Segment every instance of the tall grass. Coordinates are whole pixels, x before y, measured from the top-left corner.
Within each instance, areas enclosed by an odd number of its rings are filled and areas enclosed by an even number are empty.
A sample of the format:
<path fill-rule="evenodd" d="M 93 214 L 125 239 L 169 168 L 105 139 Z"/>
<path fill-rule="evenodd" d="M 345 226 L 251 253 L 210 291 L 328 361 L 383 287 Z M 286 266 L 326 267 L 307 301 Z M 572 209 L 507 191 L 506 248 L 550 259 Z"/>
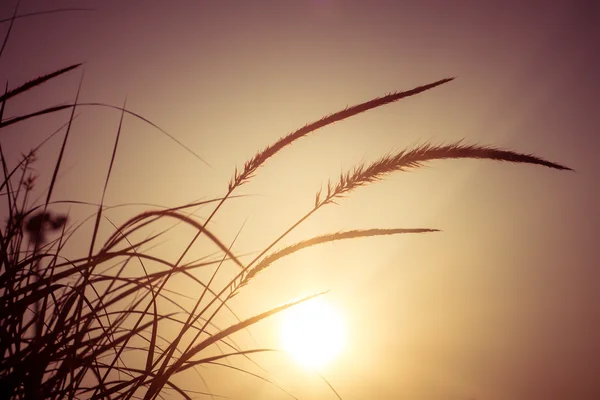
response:
<path fill-rule="evenodd" d="M 67 111 L 69 117 L 64 127 L 52 135 L 65 132 L 44 203 L 31 203 L 30 196 L 37 182 L 33 167 L 39 146 L 23 156 L 17 165 L 9 166 L 0 141 L 3 177 L 0 192 L 6 206 L 7 222 L 0 230 L 0 390 L 3 397 L 19 399 L 100 398 L 105 399 L 156 398 L 171 391 L 189 400 L 192 395 L 212 393 L 192 392 L 176 384 L 173 378 L 185 371 L 243 357 L 251 361 L 251 355 L 272 350 L 239 347 L 232 338 L 234 334 L 286 309 L 320 294 L 310 296 L 257 313 L 251 318 L 239 320 L 230 306 L 232 299 L 260 273 L 280 260 L 306 248 L 333 241 L 387 235 L 426 233 L 436 229 L 407 228 L 340 231 L 309 238 L 289 246 L 279 246 L 282 239 L 322 208 L 337 202 L 357 189 L 385 178 L 388 174 L 414 169 L 434 160 L 467 158 L 533 164 L 560 170 L 569 168 L 536 156 L 492 147 L 460 142 L 442 145 L 426 144 L 385 156 L 369 164 L 359 164 L 316 192 L 314 202 L 302 217 L 275 238 L 248 263 L 208 227 L 225 202 L 233 198 L 239 187 L 250 182 L 267 161 L 301 138 L 329 125 L 375 108 L 413 96 L 450 82 L 451 78 L 373 99 L 337 112 L 302 127 L 256 153 L 240 170 L 236 169 L 222 197 L 174 208 L 154 208 L 136 215 L 117 227 L 105 215 L 104 198 L 118 151 L 123 118 L 126 114 L 139 118 L 160 129 L 148 120 L 126 108 L 98 103 L 79 104 L 77 95 L 73 104 L 54 106 L 5 120 L 3 114 L 6 103 L 15 97 L 27 95 L 44 83 L 82 67 L 75 63 L 10 89 L 7 85 L 0 99 L 0 134 L 4 137 L 8 126 L 44 115 Z M 67 144 L 76 110 L 83 105 L 112 107 L 121 113 L 102 196 L 92 219 L 93 227 L 88 247 L 79 249 L 80 253 L 76 258 L 65 256 L 64 246 L 81 232 L 81 226 L 70 223 L 68 215 L 57 214 L 53 209 L 52 193 Z M 165 220 L 192 228 L 196 234 L 176 260 L 159 257 L 148 251 L 169 231 L 159 224 Z M 167 285 L 177 275 L 199 288 L 192 307 L 185 307 Z M 202 237 L 217 246 L 218 254 L 191 262 L 182 262 L 194 243 Z M 201 205 L 214 207 L 202 223 L 185 210 Z M 223 313 L 230 313 L 237 321 L 228 326 L 218 326 L 215 321 Z M 238 272 L 227 277 L 222 285 L 223 265 L 227 263 L 237 265 Z M 99 244 L 99 226 L 110 224 L 113 233 Z M 136 262 L 142 267 L 143 273 L 131 277 L 128 267 Z M 212 271 L 208 279 L 201 280 L 193 273 L 201 269 Z M 148 229 L 159 226 L 158 232 L 144 236 Z M 165 304 L 179 311 L 165 313 Z M 167 338 L 173 326 L 177 327 L 175 334 Z M 16 10 L 10 24 L 18 17 Z"/>

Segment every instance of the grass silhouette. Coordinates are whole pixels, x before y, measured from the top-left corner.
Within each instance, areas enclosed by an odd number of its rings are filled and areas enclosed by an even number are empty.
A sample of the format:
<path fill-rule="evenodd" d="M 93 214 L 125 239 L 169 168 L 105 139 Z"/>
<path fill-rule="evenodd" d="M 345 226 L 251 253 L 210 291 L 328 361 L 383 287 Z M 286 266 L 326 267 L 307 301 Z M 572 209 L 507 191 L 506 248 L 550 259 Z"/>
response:
<path fill-rule="evenodd" d="M 8 219 L 0 234 L 0 393 L 7 398 L 26 399 L 93 398 L 103 399 L 156 398 L 170 390 L 189 400 L 191 395 L 171 379 L 186 370 L 240 356 L 250 359 L 250 355 L 273 350 L 240 348 L 232 339 L 232 335 L 262 320 L 321 294 L 312 295 L 256 314 L 249 319 L 239 320 L 229 305 L 231 300 L 260 273 L 277 261 L 306 248 L 332 241 L 397 234 L 434 232 L 436 229 L 371 229 L 344 231 L 316 236 L 277 250 L 273 250 L 287 235 L 323 207 L 336 203 L 356 189 L 378 181 L 393 172 L 410 170 L 435 160 L 466 158 L 533 164 L 568 171 L 568 167 L 535 156 L 497 148 L 459 142 L 443 145 L 425 144 L 382 157 L 371 164 L 359 164 L 316 193 L 314 203 L 308 211 L 247 263 L 209 229 L 210 222 L 239 187 L 248 183 L 268 160 L 301 138 L 331 124 L 437 87 L 453 80 L 449 78 L 401 92 L 397 92 L 344 109 L 302 127 L 256 153 L 240 170 L 236 169 L 222 197 L 168 209 L 153 208 L 133 216 L 120 226 L 113 225 L 113 233 L 95 250 L 101 223 L 106 220 L 104 198 L 117 152 L 123 119 L 126 114 L 141 119 L 175 139 L 150 121 L 126 108 L 102 103 L 78 103 L 78 94 L 73 104 L 54 106 L 5 120 L 3 116 L 6 103 L 15 97 L 26 95 L 43 84 L 80 68 L 80 63 L 56 70 L 11 89 L 7 85 L 0 99 L 0 128 L 49 114 L 70 111 L 66 131 L 44 203 L 29 205 L 29 196 L 37 183 L 33 168 L 39 146 L 23 156 L 16 166 L 9 166 L 0 142 L 3 175 L 0 192 L 5 199 Z M 63 253 L 64 245 L 80 232 L 80 226 L 69 225 L 68 216 L 54 213 L 52 194 L 77 108 L 82 106 L 110 107 L 120 111 L 121 117 L 101 198 L 93 217 L 93 228 L 88 249 L 82 249 L 78 258 L 67 258 Z M 175 262 L 150 254 L 146 249 L 154 245 L 169 229 L 163 229 L 140 240 L 135 238 L 146 228 L 171 220 L 195 230 L 196 234 Z M 177 303 L 167 285 L 175 275 L 183 277 L 201 288 L 193 307 L 187 308 Z M 182 262 L 192 246 L 202 236 L 218 247 L 219 254 L 188 263 Z M 200 222 L 185 212 L 197 204 L 214 206 L 207 219 Z M 224 263 L 236 264 L 240 272 L 227 278 L 226 284 L 218 286 L 216 277 Z M 230 312 L 237 322 L 225 327 L 218 327 L 214 320 L 222 312 Z M 203 282 L 191 273 L 206 266 L 215 268 L 211 278 Z M 125 274 L 126 267 L 137 260 L 145 272 L 135 278 Z M 178 325 L 174 339 L 164 340 L 163 329 L 166 323 Z M 160 310 L 162 302 L 171 303 L 179 312 L 164 313 Z M 9 23 L 20 17 L 16 11 Z M 131 362 L 133 355 L 143 362 Z M 150 269 L 149 264 L 162 267 Z"/>

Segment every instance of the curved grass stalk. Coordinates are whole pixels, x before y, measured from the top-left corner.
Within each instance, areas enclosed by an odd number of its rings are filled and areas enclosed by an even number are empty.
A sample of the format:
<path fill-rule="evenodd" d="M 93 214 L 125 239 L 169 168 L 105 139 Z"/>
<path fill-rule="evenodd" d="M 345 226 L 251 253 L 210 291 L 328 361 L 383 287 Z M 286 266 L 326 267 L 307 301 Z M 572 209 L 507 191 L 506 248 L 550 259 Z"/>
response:
<path fill-rule="evenodd" d="M 286 247 L 270 254 L 264 258 L 255 266 L 247 270 L 247 273 L 243 276 L 238 284 L 231 288 L 234 293 L 242 287 L 246 285 L 257 275 L 279 259 L 293 254 L 300 250 L 320 244 L 326 243 L 339 240 L 359 238 L 410 233 L 422 233 L 437 232 L 440 230 L 434 229 L 426 229 L 419 228 L 415 229 L 378 229 L 356 230 L 340 232 L 336 233 L 317 236 Z"/>

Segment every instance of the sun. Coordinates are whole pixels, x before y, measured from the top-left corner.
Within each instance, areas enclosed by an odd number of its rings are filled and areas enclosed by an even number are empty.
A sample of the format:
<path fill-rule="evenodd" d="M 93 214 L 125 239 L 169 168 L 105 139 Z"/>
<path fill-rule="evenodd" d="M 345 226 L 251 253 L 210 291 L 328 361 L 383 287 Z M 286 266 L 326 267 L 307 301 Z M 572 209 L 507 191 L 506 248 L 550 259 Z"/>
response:
<path fill-rule="evenodd" d="M 306 367 L 319 369 L 323 367 L 341 353 L 344 348 L 346 336 L 342 316 L 330 304 L 321 299 L 315 298 L 295 306 L 286 311 L 283 317 L 281 328 L 281 340 L 283 348 L 298 362 Z"/>

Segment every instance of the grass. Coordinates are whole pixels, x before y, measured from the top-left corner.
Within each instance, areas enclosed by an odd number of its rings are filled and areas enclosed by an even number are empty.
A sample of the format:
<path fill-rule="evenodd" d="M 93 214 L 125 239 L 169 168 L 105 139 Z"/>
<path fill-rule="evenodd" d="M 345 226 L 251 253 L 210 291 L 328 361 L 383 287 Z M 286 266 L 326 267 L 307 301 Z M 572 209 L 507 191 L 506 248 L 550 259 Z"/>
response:
<path fill-rule="evenodd" d="M 442 145 L 426 144 L 384 156 L 369 164 L 360 164 L 316 192 L 314 203 L 305 214 L 248 262 L 231 250 L 234 243 L 227 243 L 211 231 L 210 223 L 240 187 L 248 183 L 270 159 L 298 140 L 333 123 L 432 89 L 454 79 L 444 79 L 406 91 L 393 93 L 341 110 L 300 128 L 259 151 L 234 173 L 223 196 L 175 208 L 153 208 L 133 216 L 118 227 L 105 216 L 104 198 L 118 151 L 122 124 L 125 114 L 141 119 L 159 129 L 155 124 L 126 108 L 100 103 L 78 103 L 78 93 L 73 104 L 55 106 L 7 119 L 3 118 L 5 105 L 13 98 L 27 95 L 44 83 L 81 68 L 79 63 L 55 71 L 10 89 L 7 85 L 0 99 L 0 130 L 35 117 L 66 111 L 69 117 L 64 127 L 50 136 L 65 132 L 45 200 L 37 205 L 29 198 L 37 183 L 33 168 L 36 152 L 44 143 L 23 156 L 17 165 L 9 166 L 0 142 L 3 177 L 0 192 L 6 207 L 7 221 L 0 231 L 0 391 L 7 398 L 24 399 L 95 398 L 110 399 L 154 399 L 173 392 L 186 399 L 199 394 L 215 394 L 189 391 L 175 383 L 174 377 L 191 368 L 199 372 L 202 366 L 225 366 L 251 373 L 225 361 L 243 357 L 252 362 L 252 354 L 273 351 L 269 349 L 242 348 L 235 343 L 233 335 L 271 316 L 321 293 L 275 307 L 244 320 L 237 318 L 229 303 L 260 273 L 281 259 L 309 247 L 333 241 L 387 235 L 427 233 L 436 229 L 371 229 L 344 231 L 316 236 L 286 247 L 276 248 L 287 235 L 322 208 L 338 202 L 360 187 L 377 182 L 392 173 L 414 169 L 434 160 L 467 158 L 533 164 L 560 170 L 570 168 L 532 155 L 492 147 L 460 142 Z M 54 212 L 53 190 L 77 109 L 83 106 L 110 107 L 120 111 L 121 117 L 100 202 L 91 220 L 93 227 L 88 247 L 79 249 L 81 253 L 75 258 L 64 255 L 64 246 L 81 232 L 81 226 L 70 223 L 69 216 Z M 170 231 L 159 223 L 171 221 L 194 230 L 195 235 L 175 261 L 155 256 L 149 251 Z M 175 277 L 181 277 L 199 289 L 191 307 L 186 307 L 166 285 Z M 183 261 L 199 238 L 213 242 L 219 253 L 191 262 Z M 201 222 L 186 211 L 200 205 L 213 207 L 209 216 Z M 222 328 L 214 322 L 222 313 L 231 313 L 236 322 Z M 109 224 L 113 232 L 99 244 L 99 227 Z M 138 276 L 130 276 L 125 269 L 136 262 L 144 271 Z M 225 263 L 237 266 L 237 273 L 228 275 L 222 285 Z M 194 273 L 199 270 L 211 271 L 207 279 L 199 279 Z M 177 326 L 176 333 L 167 339 L 168 327 Z M 166 303 L 177 312 L 164 312 Z M 9 23 L 21 17 L 16 11 Z"/>

